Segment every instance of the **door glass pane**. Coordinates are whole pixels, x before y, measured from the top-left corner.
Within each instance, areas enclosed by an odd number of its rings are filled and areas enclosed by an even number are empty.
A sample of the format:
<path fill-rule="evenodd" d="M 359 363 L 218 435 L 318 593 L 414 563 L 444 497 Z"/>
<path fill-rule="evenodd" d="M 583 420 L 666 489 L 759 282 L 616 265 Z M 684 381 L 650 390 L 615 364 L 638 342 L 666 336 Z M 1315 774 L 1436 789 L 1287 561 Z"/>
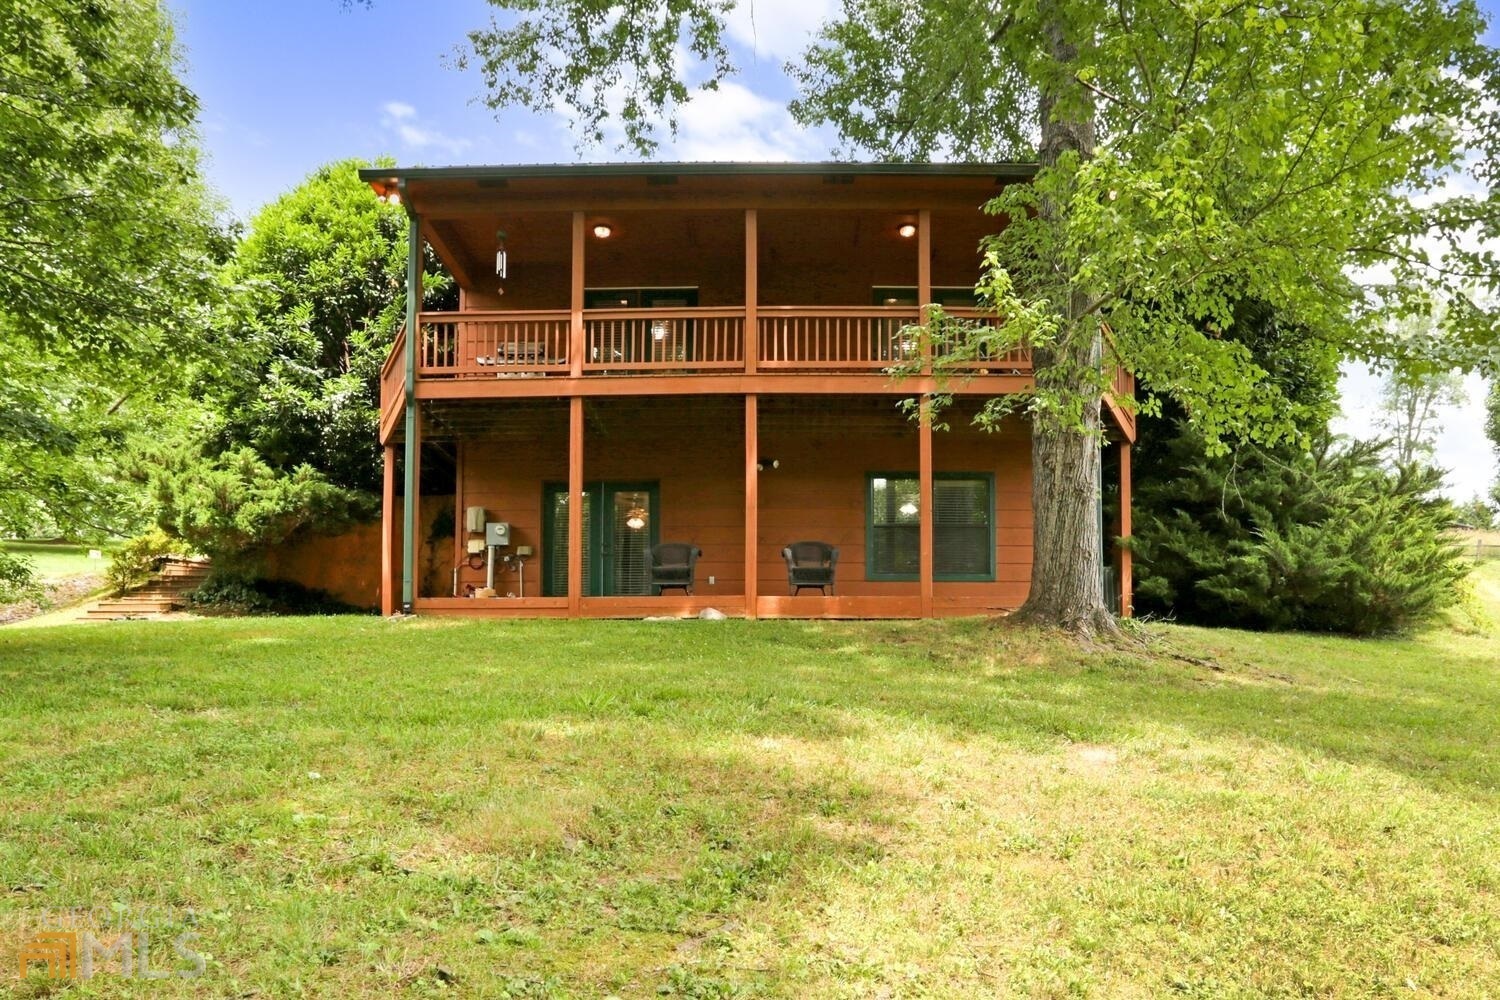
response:
<path fill-rule="evenodd" d="M 651 533 L 651 520 L 656 514 L 651 509 L 649 491 L 615 491 L 613 495 L 611 526 L 611 576 L 609 593 L 616 595 L 645 595 L 650 593 L 649 552 Z"/>
<path fill-rule="evenodd" d="M 552 490 L 547 500 L 550 507 L 552 529 L 545 555 L 545 595 L 550 596 L 568 596 L 569 492 L 565 489 Z M 583 495 L 584 504 L 583 519 L 583 575 L 585 593 L 589 592 L 588 582 L 591 578 L 592 524 L 593 494 L 586 491 Z"/>

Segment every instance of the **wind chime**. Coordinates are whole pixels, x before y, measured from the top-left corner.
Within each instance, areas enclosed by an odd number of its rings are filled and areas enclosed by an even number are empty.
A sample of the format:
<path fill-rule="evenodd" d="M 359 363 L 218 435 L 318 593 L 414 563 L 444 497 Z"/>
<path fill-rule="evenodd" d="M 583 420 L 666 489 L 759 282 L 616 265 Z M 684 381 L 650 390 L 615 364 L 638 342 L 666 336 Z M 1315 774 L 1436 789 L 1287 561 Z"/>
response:
<path fill-rule="evenodd" d="M 506 244 L 507 235 L 505 229 L 497 230 L 496 237 L 497 248 L 495 262 L 495 270 L 497 278 L 502 282 L 507 280 L 507 275 L 508 264 Z M 497 287 L 497 293 L 503 295 L 504 290 L 503 285 Z"/>

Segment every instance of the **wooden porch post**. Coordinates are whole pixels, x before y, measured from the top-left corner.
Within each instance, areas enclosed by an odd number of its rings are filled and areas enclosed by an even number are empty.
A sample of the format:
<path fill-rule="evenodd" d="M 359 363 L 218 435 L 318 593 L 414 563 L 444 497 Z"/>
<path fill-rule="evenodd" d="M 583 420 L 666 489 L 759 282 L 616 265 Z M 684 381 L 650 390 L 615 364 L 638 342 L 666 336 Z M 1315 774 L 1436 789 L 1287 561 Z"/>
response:
<path fill-rule="evenodd" d="M 382 616 L 389 617 L 395 613 L 396 599 L 394 572 L 394 534 L 396 521 L 395 504 L 395 478 L 396 448 L 387 444 L 383 449 L 383 472 L 381 538 L 380 604 Z"/>
<path fill-rule="evenodd" d="M 1119 465 L 1120 485 L 1119 500 L 1120 510 L 1119 514 L 1121 539 L 1119 576 L 1121 616 L 1127 618 L 1133 615 L 1133 561 L 1129 543 L 1132 533 L 1131 442 L 1123 439 L 1120 443 Z"/>
<path fill-rule="evenodd" d="M 745 533 L 745 574 L 744 589 L 747 619 L 758 618 L 758 484 L 759 480 L 758 413 L 758 396 L 750 394 L 745 397 L 744 481 L 745 503 L 744 515 Z"/>
<path fill-rule="evenodd" d="M 929 322 L 929 307 L 932 297 L 931 270 L 931 210 L 923 209 L 918 212 L 918 293 L 919 321 L 925 330 L 922 339 L 922 370 L 924 374 L 930 373 L 932 369 L 932 345 L 930 333 L 927 329 Z"/>
<path fill-rule="evenodd" d="M 758 312 L 758 222 L 757 211 L 752 208 L 745 211 L 745 316 L 743 333 L 745 370 L 748 375 L 757 373 L 759 355 Z"/>
<path fill-rule="evenodd" d="M 581 377 L 586 344 L 583 310 L 584 306 L 585 216 L 582 211 L 574 211 L 572 218 L 571 249 L 570 319 L 570 374 L 574 377 Z"/>
<path fill-rule="evenodd" d="M 934 513 L 932 415 L 931 398 L 924 396 L 920 403 L 919 440 L 919 564 L 921 616 L 925 618 L 933 616 L 934 602 Z"/>
<path fill-rule="evenodd" d="M 416 554 L 415 541 L 419 519 L 419 472 L 420 462 L 419 417 L 415 391 L 418 345 L 422 338 L 419 320 L 422 297 L 422 241 L 420 216 L 413 210 L 402 180 L 400 184 L 403 204 L 407 206 L 408 230 L 408 251 L 406 285 L 406 348 L 404 390 L 405 399 L 405 490 L 403 501 L 402 580 L 402 613 L 411 613 L 416 593 Z"/>
<path fill-rule="evenodd" d="M 582 575 L 583 555 L 584 461 L 584 399 L 580 396 L 572 396 L 570 400 L 568 550 L 568 605 L 570 616 L 581 615 L 581 604 L 584 586 Z"/>

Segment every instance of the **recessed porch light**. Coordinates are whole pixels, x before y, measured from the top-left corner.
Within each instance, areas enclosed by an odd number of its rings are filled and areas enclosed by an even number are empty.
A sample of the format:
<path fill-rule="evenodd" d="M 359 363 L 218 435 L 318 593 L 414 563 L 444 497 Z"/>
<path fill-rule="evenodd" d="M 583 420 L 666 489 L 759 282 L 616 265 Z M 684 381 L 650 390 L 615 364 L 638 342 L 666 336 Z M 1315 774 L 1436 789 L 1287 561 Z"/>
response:
<path fill-rule="evenodd" d="M 903 223 L 898 228 L 898 234 L 903 238 L 911 238 L 917 234 L 917 226 L 912 223 Z"/>
<path fill-rule="evenodd" d="M 608 239 L 612 234 L 612 229 L 609 225 L 603 224 L 598 224 L 593 227 L 593 233 L 597 239 Z"/>

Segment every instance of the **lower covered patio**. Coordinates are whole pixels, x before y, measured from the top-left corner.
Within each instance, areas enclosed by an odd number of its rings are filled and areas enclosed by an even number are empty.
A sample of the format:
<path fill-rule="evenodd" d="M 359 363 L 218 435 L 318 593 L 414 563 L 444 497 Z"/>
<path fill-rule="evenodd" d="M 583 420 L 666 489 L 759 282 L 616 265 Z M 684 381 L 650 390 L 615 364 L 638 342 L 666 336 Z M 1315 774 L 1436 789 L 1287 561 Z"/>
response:
<path fill-rule="evenodd" d="M 1018 420 L 991 434 L 974 429 L 962 404 L 941 414 L 937 430 L 900 408 L 893 395 L 707 396 L 425 401 L 419 407 L 411 611 L 462 615 L 611 617 L 690 616 L 711 608 L 733 617 L 916 617 L 1009 610 L 1025 600 L 1031 555 L 1030 449 L 1027 428 Z M 397 447 L 389 447 L 383 539 L 386 612 L 400 608 L 405 471 Z M 818 542 L 838 552 L 830 587 L 793 589 L 783 549 L 800 542 Z M 682 561 L 682 549 L 661 559 L 659 546 L 675 543 L 691 551 L 691 587 L 660 586 L 671 577 L 652 562 Z"/>

